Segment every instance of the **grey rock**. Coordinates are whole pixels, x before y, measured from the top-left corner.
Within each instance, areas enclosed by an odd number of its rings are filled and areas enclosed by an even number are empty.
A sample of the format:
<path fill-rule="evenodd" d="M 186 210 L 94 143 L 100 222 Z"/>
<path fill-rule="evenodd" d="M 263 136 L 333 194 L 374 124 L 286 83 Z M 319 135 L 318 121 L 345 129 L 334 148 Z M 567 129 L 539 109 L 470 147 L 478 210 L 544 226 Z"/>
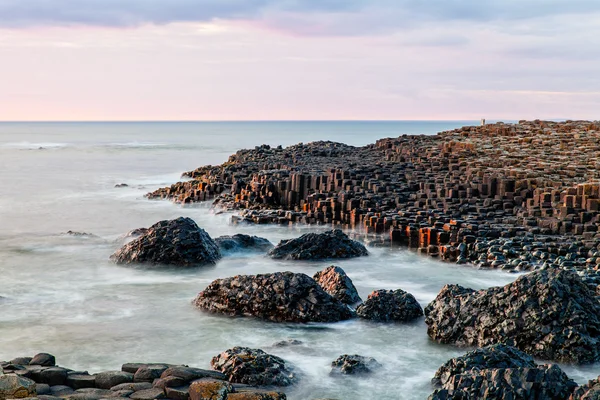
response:
<path fill-rule="evenodd" d="M 155 388 L 150 388 L 152 389 L 147 389 L 134 392 L 130 397 L 131 399 L 144 400 L 160 399 L 164 399 L 167 397 L 166 396 L 163 390 Z"/>
<path fill-rule="evenodd" d="M 365 302 L 357 307 L 356 313 L 361 318 L 383 322 L 409 322 L 423 316 L 423 310 L 413 295 L 400 289 L 395 290 L 377 290 L 371 293 Z"/>
<path fill-rule="evenodd" d="M 66 383 L 67 385 L 75 389 L 90 388 L 94 388 L 95 386 L 96 377 L 92 375 L 76 374 L 70 374 L 67 376 Z"/>
<path fill-rule="evenodd" d="M 381 367 L 381 364 L 375 359 L 371 357 L 366 357 L 358 355 L 342 355 L 331 363 L 332 369 L 330 374 L 333 375 L 341 375 L 339 374 L 347 375 L 368 374 Z"/>
<path fill-rule="evenodd" d="M 95 382 L 97 388 L 102 389 L 109 389 L 120 384 L 125 383 L 129 383 L 133 382 L 133 374 L 131 373 L 120 371 L 106 371 L 94 375 L 96 379 Z"/>
<path fill-rule="evenodd" d="M 31 365 L 50 366 L 55 366 L 56 362 L 55 358 L 53 355 L 46 353 L 39 353 L 32 358 L 29 364 Z"/>
<path fill-rule="evenodd" d="M 171 377 L 179 378 L 186 382 L 190 382 L 197 379 L 206 378 L 212 378 L 220 380 L 226 380 L 227 378 L 224 374 L 219 372 L 190 367 L 182 366 L 173 366 L 164 371 L 162 375 L 161 374 L 161 379 L 165 379 Z"/>
<path fill-rule="evenodd" d="M 270 257 L 276 259 L 305 260 L 340 259 L 367 256 L 368 252 L 364 246 L 360 243 L 352 240 L 344 233 L 338 229 L 321 233 L 309 233 L 295 239 L 281 241 L 277 246 L 268 253 Z"/>

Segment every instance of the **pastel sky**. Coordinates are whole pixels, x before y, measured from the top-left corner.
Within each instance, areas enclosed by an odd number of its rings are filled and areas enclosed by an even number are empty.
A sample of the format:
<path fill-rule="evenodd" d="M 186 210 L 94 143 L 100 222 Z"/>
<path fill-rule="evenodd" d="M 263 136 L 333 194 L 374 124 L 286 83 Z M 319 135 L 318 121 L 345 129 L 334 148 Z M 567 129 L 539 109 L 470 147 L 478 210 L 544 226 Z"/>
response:
<path fill-rule="evenodd" d="M 193 120 L 480 119 L 565 118 L 578 119 L 600 119 L 600 0 L 79 0 L 0 0 L 0 120 Z"/>

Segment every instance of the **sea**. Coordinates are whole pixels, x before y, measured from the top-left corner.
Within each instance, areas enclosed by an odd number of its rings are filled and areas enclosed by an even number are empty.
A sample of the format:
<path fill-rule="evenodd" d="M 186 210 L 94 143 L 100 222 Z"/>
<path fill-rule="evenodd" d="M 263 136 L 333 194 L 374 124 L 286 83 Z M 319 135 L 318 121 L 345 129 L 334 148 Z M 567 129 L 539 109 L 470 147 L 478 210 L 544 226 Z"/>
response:
<path fill-rule="evenodd" d="M 299 385 L 285 390 L 289 399 L 425 399 L 433 390 L 429 382 L 437 368 L 450 358 L 463 354 L 466 350 L 429 341 L 424 319 L 408 324 L 379 323 L 357 320 L 327 324 L 270 323 L 250 318 L 232 318 L 205 314 L 191 306 L 194 297 L 215 279 L 236 275 L 288 271 L 312 275 L 333 262 L 276 261 L 259 254 L 240 254 L 224 258 L 216 266 L 187 270 L 147 270 L 114 265 L 108 258 L 121 244 L 121 236 L 134 228 L 148 227 L 158 221 L 183 216 L 192 218 L 213 237 L 242 233 L 263 236 L 274 243 L 327 227 L 309 226 L 232 225 L 230 214 L 213 214 L 209 203 L 186 209 L 167 201 L 148 201 L 143 194 L 179 181 L 181 173 L 207 164 L 220 164 L 237 150 L 267 144 L 274 146 L 327 140 L 362 146 L 381 138 L 412 134 L 427 134 L 479 123 L 475 121 L 401 121 L 349 122 L 72 122 L 0 123 L 0 348 L 0 361 L 45 352 L 55 355 L 59 365 L 92 373 L 118 369 L 125 362 L 174 363 L 209 369 L 211 358 L 234 346 L 258 347 L 291 363 L 301 378 Z M 402 289 L 411 292 L 424 308 L 446 283 L 455 283 L 475 289 L 503 285 L 517 279 L 515 274 L 444 263 L 403 248 L 369 247 L 369 257 L 334 262 L 348 273 L 364 300 L 375 289 Z M 383 367 L 367 377 L 330 377 L 331 362 L 343 354 L 357 354 L 376 358 Z M 598 375 L 598 365 L 585 367 L 562 366 L 570 376 L 581 383 Z M 303 344 L 282 348 L 272 346 L 276 341 L 297 339 Z M 68 231 L 90 233 L 86 236 L 68 235 Z"/>

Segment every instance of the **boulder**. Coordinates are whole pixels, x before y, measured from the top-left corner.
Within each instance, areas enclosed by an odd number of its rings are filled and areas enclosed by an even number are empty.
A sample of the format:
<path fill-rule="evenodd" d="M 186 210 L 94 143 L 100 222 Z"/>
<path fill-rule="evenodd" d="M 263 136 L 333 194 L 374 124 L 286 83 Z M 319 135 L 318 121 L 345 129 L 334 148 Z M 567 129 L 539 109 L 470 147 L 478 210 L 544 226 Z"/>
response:
<path fill-rule="evenodd" d="M 408 322 L 423 316 L 423 310 L 413 295 L 400 289 L 395 290 L 377 290 L 371 293 L 365 302 L 357 307 L 357 315 L 361 318 L 383 322 Z"/>
<path fill-rule="evenodd" d="M 44 369 L 39 372 L 38 379 L 35 380 L 38 382 L 47 384 L 51 386 L 60 385 L 65 385 L 67 381 L 67 370 L 63 368 L 57 367 L 50 367 Z"/>
<path fill-rule="evenodd" d="M 232 236 L 225 236 L 217 237 L 215 241 L 223 253 L 232 253 L 246 251 L 267 252 L 274 247 L 271 242 L 264 238 L 242 234 L 236 234 Z"/>
<path fill-rule="evenodd" d="M 600 304 L 593 294 L 576 273 L 560 269 L 548 268 L 522 276 L 512 283 L 505 286 L 476 291 L 456 285 L 446 285 L 425 310 L 429 336 L 437 342 L 454 344 L 460 346 L 476 346 L 481 347 L 496 343 L 505 343 L 541 359 L 577 363 L 591 363 L 600 360 Z"/>
<path fill-rule="evenodd" d="M 305 234 L 296 239 L 284 240 L 268 253 L 270 257 L 276 259 L 299 260 L 343 259 L 363 256 L 367 256 L 368 252 L 364 246 L 360 243 L 352 240 L 344 233 L 340 230 L 334 230 L 321 233 L 311 233 Z"/>
<path fill-rule="evenodd" d="M 189 400 L 225 400 L 228 398 L 228 394 L 233 392 L 234 388 L 229 382 L 207 378 L 205 378 L 200 380 L 192 382 L 189 388 Z"/>
<path fill-rule="evenodd" d="M 134 377 L 134 382 L 152 382 L 156 379 L 160 378 L 163 372 L 170 367 L 167 365 L 158 364 L 154 365 L 146 365 L 142 366 L 135 372 Z"/>
<path fill-rule="evenodd" d="M 92 375 L 78 374 L 69 374 L 67 377 L 66 384 L 74 389 L 93 388 L 95 387 L 95 383 L 96 377 Z"/>
<path fill-rule="evenodd" d="M 600 400 L 600 377 L 589 381 L 585 384 L 577 388 L 569 398 L 569 400 Z"/>
<path fill-rule="evenodd" d="M 329 294 L 343 303 L 352 305 L 362 301 L 353 283 L 342 268 L 335 266 L 330 266 L 323 270 L 316 273 L 313 277 L 318 284 Z"/>
<path fill-rule="evenodd" d="M 35 397 L 36 395 L 36 383 L 30 379 L 11 374 L 0 374 L 0 400 L 20 398 Z"/>
<path fill-rule="evenodd" d="M 182 366 L 173 366 L 164 371 L 161 376 L 161 380 L 166 380 L 162 382 L 172 380 L 179 379 L 185 383 L 195 380 L 203 378 L 212 378 L 220 380 L 226 380 L 227 378 L 225 375 L 219 372 L 190 367 Z M 157 385 L 155 382 L 155 388 Z M 173 386 L 172 384 L 167 386 Z"/>
<path fill-rule="evenodd" d="M 9 362 L 10 364 L 26 366 L 27 365 L 29 365 L 33 358 L 31 357 L 19 357 L 14 359 Z M 1 301 L 1 297 L 0 299 Z"/>
<path fill-rule="evenodd" d="M 181 217 L 177 219 L 161 221 L 150 227 L 147 232 L 125 245 L 109 258 L 118 264 L 138 264 L 192 267 L 215 264 L 222 256 L 217 245 L 205 231 L 197 226 L 195 222 L 189 218 Z"/>
<path fill-rule="evenodd" d="M 382 366 L 377 360 L 371 357 L 366 357 L 358 355 L 342 355 L 331 363 L 332 369 L 330 373 L 332 375 L 339 375 L 341 374 L 346 375 L 367 374 Z"/>
<path fill-rule="evenodd" d="M 97 388 L 102 389 L 109 389 L 120 384 L 133 382 L 134 374 L 128 372 L 118 371 L 108 371 L 95 374 L 95 383 Z"/>
<path fill-rule="evenodd" d="M 246 384 L 254 386 L 288 386 L 297 382 L 298 378 L 287 363 L 282 359 L 276 356 L 268 354 L 259 349 L 252 349 L 244 347 L 234 347 L 214 357 L 211 361 L 212 368 L 225 374 L 228 378 L 230 382 Z"/>
<path fill-rule="evenodd" d="M 242 275 L 213 281 L 204 291 L 200 292 L 194 301 L 195 306 L 205 311 L 233 316 L 251 316 L 266 320 L 278 322 L 332 322 L 349 319 L 353 316 L 348 307 L 327 293 L 310 277 L 301 273 L 281 272 L 258 275 Z"/>
<path fill-rule="evenodd" d="M 29 363 L 30 365 L 49 366 L 55 366 L 56 362 L 56 360 L 54 356 L 50 354 L 46 353 L 39 353 L 33 357 Z"/>

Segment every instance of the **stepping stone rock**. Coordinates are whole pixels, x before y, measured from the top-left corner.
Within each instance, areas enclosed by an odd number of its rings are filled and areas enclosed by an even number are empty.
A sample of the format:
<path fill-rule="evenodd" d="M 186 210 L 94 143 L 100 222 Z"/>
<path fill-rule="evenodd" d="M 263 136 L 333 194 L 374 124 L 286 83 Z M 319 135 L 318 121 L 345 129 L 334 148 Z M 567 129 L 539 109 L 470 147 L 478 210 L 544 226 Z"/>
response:
<path fill-rule="evenodd" d="M 250 251 L 267 252 L 274 247 L 271 242 L 264 238 L 242 234 L 236 234 L 232 236 L 225 236 L 217 237 L 215 241 L 223 253 L 232 253 L 246 251 Z"/>
<path fill-rule="evenodd" d="M 69 395 L 73 393 L 74 393 L 74 391 L 71 387 L 64 385 L 57 385 L 55 386 L 50 386 L 50 394 L 54 396 L 61 397 Z"/>
<path fill-rule="evenodd" d="M 352 240 L 344 233 L 340 230 L 333 230 L 322 233 L 309 233 L 295 239 L 285 240 L 281 241 L 275 248 L 268 253 L 270 257 L 276 259 L 299 260 L 343 259 L 363 256 L 367 256 L 368 252 L 364 246 L 360 243 Z"/>
<path fill-rule="evenodd" d="M 343 303 L 352 305 L 362 301 L 353 283 L 342 268 L 335 266 L 331 266 L 321 271 L 316 273 L 313 277 L 318 284 L 329 294 Z"/>
<path fill-rule="evenodd" d="M 67 381 L 67 370 L 59 367 L 51 367 L 42 370 L 39 372 L 38 379 L 34 379 L 38 382 L 47 384 L 51 386 L 61 385 L 65 385 Z"/>
<path fill-rule="evenodd" d="M 332 369 L 330 373 L 332 375 L 337 375 L 342 374 L 346 375 L 367 374 L 371 373 L 374 370 L 381 367 L 381 364 L 375 359 L 371 357 L 366 357 L 358 355 L 343 355 L 331 363 Z"/>
<path fill-rule="evenodd" d="M 206 378 L 211 378 L 219 380 L 226 380 L 227 378 L 223 373 L 219 372 L 190 367 L 180 366 L 173 366 L 175 367 L 170 367 L 166 370 L 165 370 L 161 376 L 161 380 L 173 379 L 177 378 L 187 383 L 197 379 Z"/>
<path fill-rule="evenodd" d="M 39 353 L 32 358 L 29 364 L 31 365 L 48 366 L 55 366 L 56 362 L 55 358 L 53 355 L 46 353 Z"/>
<path fill-rule="evenodd" d="M 150 388 L 152 389 L 146 389 L 134 392 L 130 397 L 131 399 L 144 400 L 160 399 L 164 399 L 167 397 L 166 396 L 163 390 L 155 388 Z"/>
<path fill-rule="evenodd" d="M 197 381 L 192 382 L 189 388 L 189 400 L 223 400 L 227 399 L 229 394 L 233 392 L 233 387 L 229 382 L 205 378 Z"/>
<path fill-rule="evenodd" d="M 395 290 L 377 290 L 371 293 L 365 302 L 357 307 L 357 315 L 361 318 L 382 322 L 409 322 L 423 316 L 423 310 L 412 294 L 406 292 L 400 289 Z"/>
<path fill-rule="evenodd" d="M 120 371 L 108 371 L 106 372 L 102 372 L 94 375 L 96 379 L 95 380 L 96 387 L 100 389 L 110 389 L 113 387 L 123 383 L 129 383 L 133 382 L 133 374 L 131 373 Z"/>
<path fill-rule="evenodd" d="M 90 388 L 94 388 L 95 386 L 96 377 L 92 375 L 76 374 L 71 375 L 70 373 L 67 377 L 66 384 L 71 387 L 75 389 Z"/>
<path fill-rule="evenodd" d="M 152 382 L 156 379 L 160 378 L 162 374 L 168 367 L 167 365 L 149 365 L 147 366 L 142 366 L 135 372 L 134 377 L 134 382 Z"/>

